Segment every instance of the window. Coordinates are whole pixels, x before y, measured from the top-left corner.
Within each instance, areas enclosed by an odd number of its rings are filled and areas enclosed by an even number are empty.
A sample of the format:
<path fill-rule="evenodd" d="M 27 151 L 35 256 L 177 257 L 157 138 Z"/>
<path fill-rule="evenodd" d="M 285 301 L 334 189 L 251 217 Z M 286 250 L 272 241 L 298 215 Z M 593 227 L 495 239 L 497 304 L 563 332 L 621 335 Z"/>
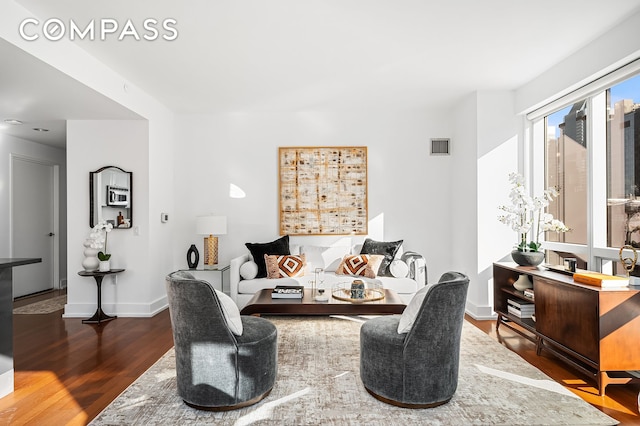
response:
<path fill-rule="evenodd" d="M 627 245 L 637 248 L 640 255 L 640 59 L 571 93 L 536 112 L 530 114 L 533 149 L 530 163 L 534 182 L 558 188 L 559 195 L 549 206 L 547 211 L 570 227 L 572 231 L 562 234 L 546 233 L 547 263 L 562 265 L 564 257 L 577 257 L 578 267 L 616 274 L 626 273 L 619 259 L 620 247 Z M 640 260 L 632 274 L 640 277 Z"/>
<path fill-rule="evenodd" d="M 558 241 L 579 244 L 587 244 L 587 198 L 588 194 L 587 157 L 587 142 L 588 138 L 587 125 L 587 100 L 581 100 L 572 105 L 545 117 L 546 124 L 545 165 L 545 187 L 555 187 L 560 195 L 550 203 L 546 211 L 565 223 L 572 231 L 565 233 L 548 232 L 544 239 L 548 241 Z"/>
<path fill-rule="evenodd" d="M 607 247 L 620 247 L 624 245 L 631 245 L 640 249 L 640 76 L 635 76 L 616 85 L 607 90 L 608 119 L 607 124 Z"/>

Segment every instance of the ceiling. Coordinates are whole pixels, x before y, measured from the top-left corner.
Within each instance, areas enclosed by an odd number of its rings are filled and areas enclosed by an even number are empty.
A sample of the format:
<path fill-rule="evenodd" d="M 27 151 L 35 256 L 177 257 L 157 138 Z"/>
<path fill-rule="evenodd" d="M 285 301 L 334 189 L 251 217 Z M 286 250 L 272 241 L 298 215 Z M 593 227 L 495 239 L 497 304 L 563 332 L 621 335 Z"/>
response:
<path fill-rule="evenodd" d="M 114 18 L 120 27 L 116 34 L 107 35 L 107 40 L 76 40 L 82 48 L 177 113 L 254 112 L 284 112 L 308 110 L 382 108 L 386 109 L 449 108 L 462 97 L 476 90 L 514 90 L 595 39 L 640 9 L 638 0 L 540 0 L 534 3 L 517 0 L 451 0 L 438 2 L 422 0 L 191 0 L 180 2 L 173 0 L 50 1 L 46 0 L 15 0 L 43 21 L 53 17 L 85 27 L 91 19 Z M 67 81 L 45 65 L 0 42 L 0 51 L 18 60 L 2 61 L 1 73 L 9 72 L 14 78 L 0 81 L 0 118 L 18 118 L 55 127 L 63 120 L 102 113 L 127 114 L 85 87 L 80 94 L 69 90 L 73 82 Z M 168 42 L 160 37 L 152 41 L 136 40 L 130 35 L 120 42 L 116 37 L 129 19 L 141 36 L 145 33 L 142 23 L 148 18 L 176 20 L 177 39 Z M 161 35 L 172 35 L 158 26 Z"/>

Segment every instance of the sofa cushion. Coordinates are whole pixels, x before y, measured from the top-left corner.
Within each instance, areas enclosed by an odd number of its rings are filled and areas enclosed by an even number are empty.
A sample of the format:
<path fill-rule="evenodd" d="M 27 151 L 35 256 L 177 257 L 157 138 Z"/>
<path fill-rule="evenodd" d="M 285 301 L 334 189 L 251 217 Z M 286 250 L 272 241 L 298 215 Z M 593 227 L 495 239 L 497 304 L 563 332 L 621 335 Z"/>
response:
<path fill-rule="evenodd" d="M 336 270 L 336 274 L 341 275 L 346 275 L 361 276 L 369 278 L 375 278 L 381 262 L 384 256 L 380 255 L 365 255 L 361 254 L 359 255 L 348 255 L 344 256 L 340 264 Z"/>
<path fill-rule="evenodd" d="M 264 255 L 267 272 L 267 278 L 271 279 L 289 277 L 296 277 L 305 275 L 306 262 L 305 255 Z"/>
<path fill-rule="evenodd" d="M 403 242 L 402 240 L 391 242 L 383 242 L 375 241 L 369 238 L 366 238 L 360 252 L 362 254 L 383 255 L 384 257 L 381 263 L 378 271 L 378 275 L 383 276 L 393 276 L 389 270 L 389 266 L 394 259 L 399 249 Z"/>
<path fill-rule="evenodd" d="M 246 243 L 245 245 L 250 251 L 254 261 L 257 264 L 258 268 L 257 278 L 263 278 L 267 276 L 266 266 L 264 258 L 264 254 L 286 255 L 290 255 L 289 242 L 289 235 L 284 236 L 271 242 L 265 243 Z"/>
<path fill-rule="evenodd" d="M 237 306 L 231 298 L 231 297 L 216 289 L 214 289 L 219 300 L 221 305 L 222 311 L 228 326 L 232 333 L 240 337 L 243 333 L 243 326 L 239 310 Z"/>
<path fill-rule="evenodd" d="M 344 256 L 350 254 L 350 247 L 346 246 L 333 246 L 329 247 L 321 246 L 311 246 L 302 246 L 301 250 L 306 256 L 307 263 L 310 272 L 317 268 L 322 268 L 326 272 L 335 272 L 337 268 Z"/>
<path fill-rule="evenodd" d="M 258 267 L 256 263 L 252 260 L 243 263 L 240 267 L 240 268 L 239 272 L 241 277 L 246 280 L 248 279 L 252 279 L 256 278 L 258 271 Z"/>

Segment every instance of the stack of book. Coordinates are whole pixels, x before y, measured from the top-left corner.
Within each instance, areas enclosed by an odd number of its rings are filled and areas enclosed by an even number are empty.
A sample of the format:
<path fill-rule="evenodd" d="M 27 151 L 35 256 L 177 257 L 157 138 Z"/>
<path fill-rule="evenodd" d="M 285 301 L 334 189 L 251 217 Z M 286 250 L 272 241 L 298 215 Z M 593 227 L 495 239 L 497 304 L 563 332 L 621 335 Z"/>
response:
<path fill-rule="evenodd" d="M 507 299 L 508 304 L 507 308 L 509 313 L 517 317 L 522 318 L 531 318 L 534 314 L 535 310 L 535 306 L 533 303 L 529 303 L 517 300 Z"/>
<path fill-rule="evenodd" d="M 304 286 L 290 286 L 278 285 L 273 289 L 271 294 L 272 298 L 295 298 L 302 299 L 304 294 Z"/>

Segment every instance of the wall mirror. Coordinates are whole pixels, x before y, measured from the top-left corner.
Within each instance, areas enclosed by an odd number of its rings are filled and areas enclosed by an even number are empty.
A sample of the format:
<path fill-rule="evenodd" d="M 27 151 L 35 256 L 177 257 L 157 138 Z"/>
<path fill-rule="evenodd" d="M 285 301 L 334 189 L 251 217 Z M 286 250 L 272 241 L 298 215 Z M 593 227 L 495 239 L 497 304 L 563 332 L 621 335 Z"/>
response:
<path fill-rule="evenodd" d="M 104 220 L 112 224 L 115 229 L 127 229 L 132 227 L 132 172 L 128 172 L 116 166 L 105 166 L 95 171 L 91 172 L 89 177 L 90 195 L 90 226 L 92 227 Z"/>

